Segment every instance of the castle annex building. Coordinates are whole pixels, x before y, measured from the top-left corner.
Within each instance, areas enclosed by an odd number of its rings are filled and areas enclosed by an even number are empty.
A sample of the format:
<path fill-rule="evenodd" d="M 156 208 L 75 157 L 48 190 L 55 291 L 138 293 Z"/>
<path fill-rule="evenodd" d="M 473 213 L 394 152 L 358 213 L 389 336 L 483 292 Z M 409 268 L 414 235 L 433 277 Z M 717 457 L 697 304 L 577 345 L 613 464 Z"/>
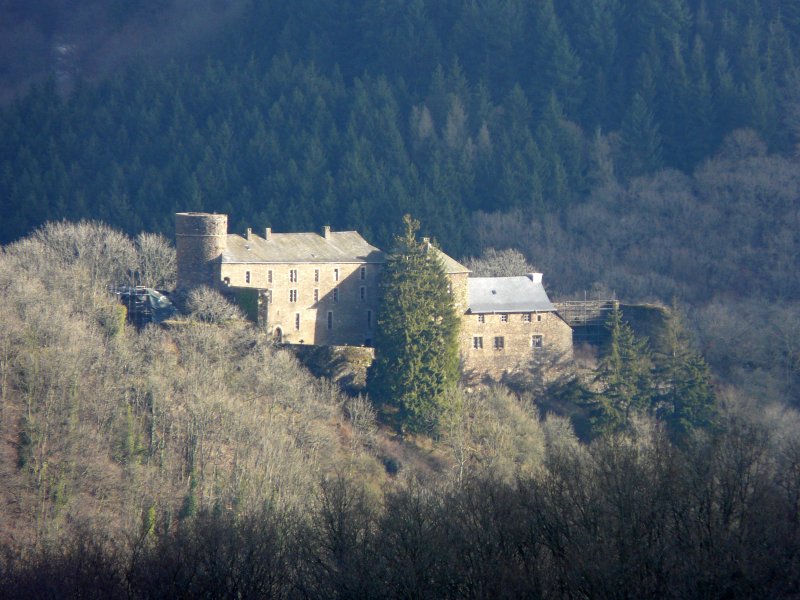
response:
<path fill-rule="evenodd" d="M 321 233 L 273 233 L 268 227 L 260 236 L 248 229 L 244 236 L 227 233 L 227 216 L 203 213 L 177 213 L 176 218 L 177 288 L 184 292 L 202 285 L 226 291 L 245 290 L 258 296 L 257 321 L 281 343 L 320 345 L 371 346 L 375 331 L 378 303 L 378 284 L 385 261 L 385 254 L 354 231 L 336 232 L 325 226 Z M 433 246 L 429 246 L 439 257 L 450 281 L 456 311 L 462 316 L 460 335 L 461 354 L 465 373 L 496 377 L 520 367 L 537 355 L 571 355 L 572 343 L 571 329 L 557 314 L 544 289 L 540 273 L 518 277 L 470 278 L 468 269 Z"/>

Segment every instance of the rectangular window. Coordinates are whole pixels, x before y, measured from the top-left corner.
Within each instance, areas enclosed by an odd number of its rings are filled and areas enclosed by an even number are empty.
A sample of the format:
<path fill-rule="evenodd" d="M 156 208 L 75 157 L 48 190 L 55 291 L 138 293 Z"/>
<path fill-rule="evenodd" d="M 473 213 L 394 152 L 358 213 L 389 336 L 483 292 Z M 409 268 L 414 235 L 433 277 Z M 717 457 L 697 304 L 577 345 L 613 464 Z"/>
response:
<path fill-rule="evenodd" d="M 332 329 L 333 321 L 333 312 L 328 310 L 327 315 L 327 329 L 330 330 Z"/>
<path fill-rule="evenodd" d="M 314 282 L 317 283 L 319 282 L 319 269 L 315 269 L 314 272 Z"/>
<path fill-rule="evenodd" d="M 372 327 L 372 312 L 373 311 L 369 310 L 367 312 L 367 325 L 368 329 L 371 329 Z"/>
<path fill-rule="evenodd" d="M 273 283 L 273 272 L 272 270 L 268 270 L 268 274 L 267 279 L 269 284 Z"/>
<path fill-rule="evenodd" d="M 504 313 L 500 315 L 500 321 L 504 323 L 508 322 L 509 318 L 509 315 L 505 313 Z"/>
<path fill-rule="evenodd" d="M 297 302 L 297 290 L 292 288 L 289 292 L 289 300 L 292 304 L 293 303 Z"/>
<path fill-rule="evenodd" d="M 542 316 L 541 314 L 537 314 L 537 321 L 541 322 L 542 320 Z"/>
<path fill-rule="evenodd" d="M 523 313 L 522 318 L 523 322 L 531 322 L 531 313 Z"/>
<path fill-rule="evenodd" d="M 365 280 L 366 278 L 366 267 L 361 266 L 363 267 L 360 268 L 360 278 L 361 280 Z"/>
<path fill-rule="evenodd" d="M 246 271 L 245 274 L 245 281 L 248 285 L 251 281 L 251 273 L 250 271 Z"/>
<path fill-rule="evenodd" d="M 334 270 L 334 281 L 339 281 L 339 270 L 340 269 L 336 268 Z"/>
<path fill-rule="evenodd" d="M 298 271 L 295 269 L 291 269 L 290 272 L 290 282 L 295 284 L 298 280 Z"/>
<path fill-rule="evenodd" d="M 361 286 L 360 289 L 360 300 L 362 300 L 362 301 L 366 299 L 366 288 L 365 286 Z"/>
<path fill-rule="evenodd" d="M 494 338 L 494 349 L 500 351 L 504 350 L 504 337 L 502 336 L 498 336 Z"/>
<path fill-rule="evenodd" d="M 543 336 L 539 334 L 535 335 L 533 335 L 531 339 L 531 347 L 534 348 L 542 348 L 543 346 Z"/>
<path fill-rule="evenodd" d="M 339 290 L 338 288 L 334 288 L 333 291 L 333 302 L 338 302 L 339 298 Z"/>
<path fill-rule="evenodd" d="M 473 348 L 476 349 L 483 349 L 483 338 L 480 336 L 475 336 L 477 337 L 473 337 Z"/>
<path fill-rule="evenodd" d="M 300 330 L 300 317 L 301 319 L 300 313 L 296 313 L 295 316 L 295 330 Z"/>
<path fill-rule="evenodd" d="M 477 317 L 478 323 L 484 323 L 485 321 L 485 315 L 481 314 L 477 315 Z"/>
<path fill-rule="evenodd" d="M 313 292 L 313 298 L 314 302 L 318 302 L 319 300 L 319 289 L 317 288 L 315 288 Z"/>

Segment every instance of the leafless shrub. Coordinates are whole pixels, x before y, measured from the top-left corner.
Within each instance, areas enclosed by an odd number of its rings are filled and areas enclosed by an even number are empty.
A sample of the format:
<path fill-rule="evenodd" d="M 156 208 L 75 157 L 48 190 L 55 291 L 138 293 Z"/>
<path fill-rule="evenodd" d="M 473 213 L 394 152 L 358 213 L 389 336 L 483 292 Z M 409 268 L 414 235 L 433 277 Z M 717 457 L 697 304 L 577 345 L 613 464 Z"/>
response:
<path fill-rule="evenodd" d="M 32 235 L 32 240 L 39 244 L 42 259 L 49 264 L 39 266 L 55 268 L 79 264 L 87 269 L 91 289 L 95 294 L 103 291 L 107 286 L 131 281 L 131 275 L 135 271 L 137 262 L 134 245 L 127 236 L 102 223 L 89 221 L 82 221 L 78 223 L 60 222 L 51 222 L 44 225 Z"/>
<path fill-rule="evenodd" d="M 176 254 L 175 249 L 166 238 L 158 234 L 146 233 L 140 233 L 135 239 L 138 260 L 139 284 L 153 288 L 170 290 L 174 288 L 176 280 Z"/>
<path fill-rule="evenodd" d="M 463 390 L 454 391 L 448 401 L 448 407 L 440 421 L 441 442 L 449 449 L 456 468 L 456 481 L 460 483 L 473 476 L 488 474 L 501 480 L 510 480 L 517 476 L 531 474 L 540 466 L 544 456 L 543 438 L 537 413 L 529 398 L 519 399 L 501 385 L 470 392 Z"/>
<path fill-rule="evenodd" d="M 365 396 L 359 395 L 349 399 L 345 402 L 344 408 L 352 426 L 352 445 L 355 449 L 360 446 L 370 446 L 373 444 L 377 429 L 376 418 L 376 412 L 371 402 Z"/>
<path fill-rule="evenodd" d="M 718 157 L 731 160 L 760 156 L 765 156 L 767 152 L 767 146 L 756 131 L 752 129 L 737 129 L 726 136 L 722 143 L 718 152 Z"/>
<path fill-rule="evenodd" d="M 189 294 L 187 300 L 187 307 L 191 317 L 202 322 L 219 324 L 235 320 L 241 321 L 244 317 L 239 309 L 216 290 L 204 286 L 192 290 Z"/>
<path fill-rule="evenodd" d="M 503 277 L 524 275 L 535 271 L 535 267 L 529 264 L 523 254 L 518 250 L 511 248 L 498 251 L 493 248 L 487 248 L 479 258 L 467 258 L 464 263 L 472 272 L 473 277 Z"/>

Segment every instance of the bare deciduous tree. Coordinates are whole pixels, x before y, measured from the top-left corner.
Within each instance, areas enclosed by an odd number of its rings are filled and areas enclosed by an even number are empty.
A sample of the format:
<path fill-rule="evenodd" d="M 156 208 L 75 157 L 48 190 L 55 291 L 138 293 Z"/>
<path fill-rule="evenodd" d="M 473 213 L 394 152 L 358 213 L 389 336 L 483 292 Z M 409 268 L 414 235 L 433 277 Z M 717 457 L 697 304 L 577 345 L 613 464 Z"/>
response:
<path fill-rule="evenodd" d="M 468 258 L 463 262 L 472 272 L 473 277 L 496 277 L 519 276 L 536 271 L 534 267 L 529 264 L 523 254 L 518 250 L 509 248 L 498 251 L 493 248 L 487 248 L 479 258 Z"/>
<path fill-rule="evenodd" d="M 145 233 L 140 233 L 135 239 L 138 261 L 139 283 L 147 287 L 170 290 L 174 288 L 176 280 L 176 255 L 175 250 L 168 240 L 159 234 Z"/>
<path fill-rule="evenodd" d="M 207 323 L 222 323 L 234 320 L 242 320 L 243 316 L 238 307 L 230 302 L 220 292 L 204 286 L 192 290 L 189 294 L 187 300 L 187 307 L 192 317 L 200 321 Z"/>

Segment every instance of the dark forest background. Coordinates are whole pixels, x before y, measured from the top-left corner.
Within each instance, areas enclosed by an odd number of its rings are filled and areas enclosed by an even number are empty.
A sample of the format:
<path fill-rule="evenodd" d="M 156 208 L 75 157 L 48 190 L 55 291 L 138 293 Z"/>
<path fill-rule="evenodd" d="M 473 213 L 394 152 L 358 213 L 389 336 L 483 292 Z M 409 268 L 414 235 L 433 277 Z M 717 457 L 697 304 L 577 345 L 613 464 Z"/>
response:
<path fill-rule="evenodd" d="M 800 32 L 800 11 L 793 2 L 592 1 L 340 2 L 334 7 L 316 1 L 239 3 L 236 10 L 207 8 L 205 37 L 177 36 L 189 9 L 176 0 L 96 4 L 59 2 L 9 3 L 12 19 L 35 29 L 50 43 L 49 78 L 5 108 L 0 125 L 1 242 L 16 240 L 47 219 L 99 218 L 132 234 L 145 230 L 171 234 L 175 210 L 214 210 L 231 214 L 234 228 L 271 226 L 279 230 L 308 229 L 324 224 L 361 230 L 375 243 L 386 246 L 403 212 L 413 212 L 451 255 L 478 253 L 487 241 L 476 236 L 472 214 L 516 212 L 531 223 L 555 221 L 573 234 L 572 219 L 610 183 L 622 184 L 599 202 L 604 209 L 619 206 L 634 178 L 672 171 L 702 179 L 688 184 L 694 212 L 737 203 L 726 195 L 724 176 L 745 167 L 741 159 L 770 156 L 769 168 L 792 171 L 778 156 L 791 157 L 800 131 L 800 85 L 794 51 Z M 113 72 L 101 79 L 97 64 L 113 43 L 117 49 Z M 781 207 L 752 206 L 751 218 L 770 220 Z M 155 30 L 165 42 L 157 58 L 143 40 Z M 655 193 L 665 185 L 639 181 L 637 190 Z M 106 34 L 101 46 L 82 18 Z M 627 214 L 648 210 L 635 198 Z M 726 135 L 749 129 L 725 145 Z M 682 202 L 680 188 L 670 204 Z"/>

